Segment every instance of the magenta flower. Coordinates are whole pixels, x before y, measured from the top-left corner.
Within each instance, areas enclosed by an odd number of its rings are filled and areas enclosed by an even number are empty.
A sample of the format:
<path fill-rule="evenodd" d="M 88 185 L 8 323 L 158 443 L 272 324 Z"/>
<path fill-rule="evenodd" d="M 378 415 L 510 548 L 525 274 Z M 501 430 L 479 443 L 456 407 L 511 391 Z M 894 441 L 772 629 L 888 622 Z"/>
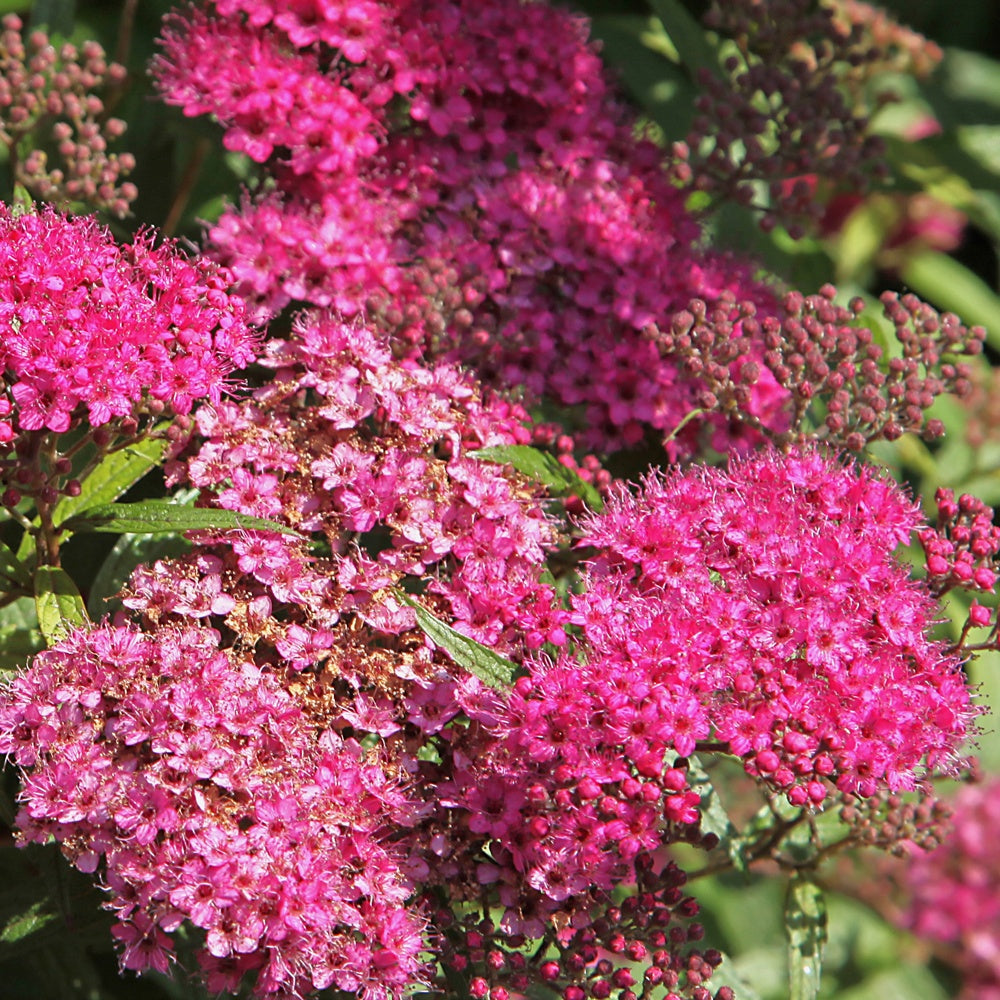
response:
<path fill-rule="evenodd" d="M 749 773 L 786 792 L 796 805 L 822 801 L 829 781 L 842 791 L 871 795 L 879 788 L 910 789 L 929 770 L 953 771 L 975 715 L 956 654 L 927 634 L 940 613 L 930 591 L 893 554 L 923 523 L 917 508 L 894 483 L 866 469 L 807 450 L 789 453 L 766 452 L 722 470 L 707 468 L 648 477 L 637 495 L 620 488 L 601 515 L 591 518 L 583 539 L 601 552 L 588 572 L 586 591 L 574 601 L 574 617 L 591 648 L 587 675 L 630 679 L 629 685 L 660 704 L 655 717 L 663 743 L 684 756 L 705 740 L 718 740 L 743 759 Z M 646 732 L 634 695 L 626 697 L 621 710 L 630 713 L 614 726 Z"/>
<path fill-rule="evenodd" d="M 211 262 L 185 259 L 171 243 L 154 247 L 152 234 L 140 235 L 131 246 L 117 246 L 110 233 L 90 218 L 66 217 L 50 209 L 21 215 L 0 207 L 0 362 L 5 384 L 5 419 L 0 431 L 8 442 L 16 433 L 37 430 L 67 431 L 78 419 L 96 427 L 144 412 L 188 413 L 197 399 L 219 400 L 231 373 L 254 360 L 258 339 L 246 325 L 242 303 L 227 291 L 229 275 Z"/>
<path fill-rule="evenodd" d="M 996 833 L 1000 822 L 1000 780 L 995 778 L 964 788 L 952 800 L 951 828 L 947 837 L 936 849 L 928 852 L 913 852 L 908 859 L 903 887 L 909 897 L 906 923 L 917 935 L 946 945 L 945 954 L 963 976 L 963 987 L 959 1000 L 997 1000 L 1000 996 L 1000 897 L 996 890 L 1000 872 L 1000 853 L 997 849 Z"/>
<path fill-rule="evenodd" d="M 225 129 L 223 142 L 263 164 L 273 184 L 224 214 L 210 232 L 210 253 L 233 269 L 256 317 L 269 318 L 295 300 L 373 320 L 405 350 L 474 363 L 485 382 L 554 401 L 579 425 L 581 444 L 602 449 L 635 446 L 649 428 L 663 437 L 697 406 L 699 384 L 676 358 L 664 358 L 650 334 L 698 297 L 712 304 L 724 291 L 770 314 L 773 294 L 748 265 L 703 248 L 699 227 L 663 170 L 661 149 L 636 137 L 636 123 L 609 85 L 583 19 L 545 3 L 493 0 L 458 6 L 436 0 L 402 3 L 336 2 L 313 6 L 220 1 L 170 16 L 152 69 L 165 100 L 191 115 L 212 114 Z M 764 381 L 750 393 L 753 415 L 770 422 L 776 387 Z M 728 420 L 714 419 L 723 443 L 731 438 Z M 670 443 L 676 451 L 690 451 L 691 435 Z"/>
<path fill-rule="evenodd" d="M 166 971 L 173 960 L 173 933 L 184 920 L 205 933 L 200 962 L 212 988 L 227 988 L 229 973 L 255 977 L 255 994 L 299 997 L 328 985 L 374 997 L 394 996 L 423 977 L 424 916 L 408 903 L 415 890 L 405 872 L 405 851 L 387 842 L 385 831 L 410 829 L 419 815 L 389 755 L 337 737 L 320 701 L 294 699 L 271 673 L 219 646 L 219 632 L 203 627 L 169 627 L 147 635 L 130 628 L 105 626 L 75 633 L 61 645 L 37 656 L 31 669 L 5 690 L 0 709 L 0 749 L 26 768 L 19 825 L 26 840 L 45 842 L 55 837 L 78 868 L 91 873 L 101 864 L 125 969 Z"/>

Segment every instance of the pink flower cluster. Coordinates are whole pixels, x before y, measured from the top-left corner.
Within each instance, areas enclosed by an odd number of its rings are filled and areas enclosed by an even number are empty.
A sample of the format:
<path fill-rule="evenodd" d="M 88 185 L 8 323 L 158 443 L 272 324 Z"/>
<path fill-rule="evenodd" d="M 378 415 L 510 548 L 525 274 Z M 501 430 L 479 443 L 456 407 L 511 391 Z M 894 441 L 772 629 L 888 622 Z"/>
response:
<path fill-rule="evenodd" d="M 205 934 L 198 958 L 210 991 L 233 990 L 252 976 L 256 995 L 296 996 L 330 986 L 371 997 L 395 995 L 422 978 L 423 917 L 407 903 L 413 894 L 404 854 L 388 836 L 413 825 L 418 814 L 406 793 L 406 779 L 384 748 L 364 748 L 330 729 L 321 699 L 294 698 L 271 673 L 232 650 L 222 650 L 218 631 L 198 624 L 157 629 L 155 635 L 109 625 L 75 633 L 61 645 L 36 657 L 30 671 L 13 681 L 0 706 L 0 748 L 26 769 L 18 824 L 23 838 L 42 843 L 54 837 L 81 871 L 94 872 L 101 862 L 125 969 L 166 971 L 173 956 L 172 934 L 185 920 Z"/>
<path fill-rule="evenodd" d="M 0 440 L 8 443 L 19 433 L 42 430 L 62 432 L 81 422 L 97 427 L 144 412 L 188 413 L 197 399 L 220 399 L 229 374 L 253 361 L 258 340 L 245 321 L 242 301 L 228 291 L 229 275 L 212 262 L 187 260 L 170 243 L 154 247 L 152 235 L 140 235 L 131 246 L 118 246 L 108 231 L 86 217 L 66 217 L 50 209 L 20 215 L 0 206 L 0 368 L 5 386 L 0 401 Z"/>
<path fill-rule="evenodd" d="M 273 380 L 245 403 L 224 403 L 198 411 L 199 448 L 172 475 L 206 491 L 225 509 L 280 520 L 323 543 L 331 558 L 317 560 L 301 539 L 252 533 L 228 540 L 222 566 L 189 585 L 170 576 L 153 587 L 154 570 L 144 571 L 144 604 L 154 604 L 160 612 L 186 616 L 216 613 L 225 597 L 251 587 L 256 616 L 266 621 L 279 652 L 292 663 L 308 664 L 333 637 L 329 630 L 350 612 L 391 633 L 414 625 L 413 612 L 388 592 L 406 576 L 430 578 L 425 587 L 449 622 L 480 641 L 512 654 L 550 642 L 563 643 L 565 612 L 555 604 L 553 587 L 538 582 L 546 552 L 555 545 L 555 532 L 535 496 L 536 487 L 497 464 L 475 458 L 477 448 L 527 441 L 523 411 L 500 400 L 482 401 L 470 380 L 450 364 L 429 368 L 395 361 L 384 341 L 363 325 L 318 313 L 300 317 L 292 342 L 272 341 L 262 363 L 276 370 Z"/>
<path fill-rule="evenodd" d="M 1000 782 L 996 778 L 962 789 L 952 801 L 951 832 L 943 843 L 932 851 L 912 855 L 906 867 L 904 887 L 909 897 L 907 923 L 916 934 L 946 946 L 945 954 L 961 974 L 964 983 L 958 1000 L 997 1000 L 1000 996 L 1000 899 L 996 887 L 1000 874 L 1000 854 L 996 846 L 996 834 L 1000 820 Z"/>
<path fill-rule="evenodd" d="M 549 691 L 563 674 L 564 715 L 598 703 L 603 689 L 573 675 L 568 657 L 545 679 L 536 666 L 509 697 L 488 690 L 427 643 L 400 591 L 423 588 L 420 601 L 440 617 L 519 660 L 544 643 L 564 644 L 567 613 L 540 577 L 555 535 L 531 484 L 503 465 L 475 458 L 479 447 L 524 441 L 523 412 L 499 401 L 483 401 L 456 368 L 394 361 L 382 339 L 360 324 L 317 313 L 301 316 L 291 342 L 272 341 L 265 359 L 275 377 L 247 401 L 203 407 L 193 419 L 202 437 L 178 435 L 172 476 L 202 488 L 202 502 L 284 521 L 299 533 L 203 532 L 191 554 L 137 569 L 123 597 L 140 626 L 92 626 L 36 659 L 0 698 L 0 751 L 12 754 L 26 774 L 20 828 L 29 839 L 56 838 L 79 868 L 103 872 L 127 969 L 166 968 L 177 928 L 185 921 L 205 933 L 200 959 L 210 989 L 234 991 L 250 975 L 256 994 L 301 995 L 331 985 L 370 996 L 399 995 L 426 974 L 417 956 L 428 947 L 495 1000 L 537 978 L 595 1000 L 633 984 L 634 963 L 644 960 L 648 984 L 702 1000 L 718 956 L 698 951 L 697 904 L 682 891 L 683 874 L 653 861 L 660 840 L 699 840 L 697 798 L 655 737 L 632 734 L 629 758 L 619 765 L 621 735 L 587 720 L 587 779 L 571 766 L 570 742 L 532 690 Z M 526 957 L 526 940 L 557 933 L 565 956 L 560 964 Z M 485 897 L 506 916 L 488 931 L 462 907 Z M 620 907 L 611 894 L 618 878 L 635 900 Z M 520 703 L 537 729 L 514 732 Z M 620 782 L 595 799 L 595 781 Z"/>
<path fill-rule="evenodd" d="M 164 97 L 191 115 L 211 113 L 225 126 L 225 144 L 264 164 L 272 182 L 263 193 L 224 214 L 211 232 L 211 252 L 233 269 L 260 316 L 269 316 L 297 300 L 373 318 L 398 341 L 432 354 L 450 353 L 475 364 L 486 381 L 550 399 L 581 419 L 583 445 L 610 449 L 639 444 L 647 428 L 668 433 L 692 408 L 696 385 L 643 334 L 698 296 L 712 301 L 725 290 L 768 311 L 772 296 L 748 266 L 699 247 L 700 231 L 661 168 L 661 152 L 650 142 L 635 140 L 635 120 L 613 97 L 582 20 L 545 3 L 510 0 L 455 4 L 434 0 L 326 4 L 306 10 L 270 2 L 220 2 L 170 16 L 153 69 Z"/>
<path fill-rule="evenodd" d="M 892 554 L 922 523 L 916 507 L 892 481 L 810 449 L 785 454 L 765 451 L 724 471 L 707 467 L 648 478 L 637 495 L 621 490 L 587 526 L 583 540 L 600 552 L 587 574 L 585 592 L 573 599 L 575 623 L 583 630 L 591 671 L 628 689 L 623 698 L 607 700 L 603 716 L 625 739 L 634 732 L 684 755 L 712 741 L 744 760 L 746 769 L 800 805 L 823 801 L 830 782 L 840 790 L 869 796 L 879 788 L 908 789 L 928 770 L 953 770 L 974 714 L 957 655 L 927 635 L 937 613 L 931 594 Z"/>

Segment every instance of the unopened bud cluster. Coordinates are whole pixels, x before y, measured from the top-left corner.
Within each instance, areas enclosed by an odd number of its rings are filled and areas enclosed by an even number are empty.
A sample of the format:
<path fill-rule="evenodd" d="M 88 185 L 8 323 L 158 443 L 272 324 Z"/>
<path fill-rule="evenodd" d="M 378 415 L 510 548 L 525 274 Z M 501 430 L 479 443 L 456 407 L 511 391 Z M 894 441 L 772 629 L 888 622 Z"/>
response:
<path fill-rule="evenodd" d="M 104 210 L 118 217 L 124 217 L 138 192 L 133 184 L 122 180 L 136 165 L 131 153 L 108 153 L 108 145 L 125 132 L 125 121 L 104 116 L 105 107 L 96 91 L 107 84 L 120 85 L 126 72 L 123 66 L 108 62 L 99 43 L 87 41 L 79 48 L 67 43 L 56 49 L 45 32 L 37 29 L 24 38 L 21 19 L 12 14 L 3 18 L 0 36 L 0 140 L 7 148 L 13 183 L 24 186 L 33 196 L 66 209 L 82 206 Z"/>
<path fill-rule="evenodd" d="M 687 371 L 701 379 L 706 387 L 699 399 L 700 406 L 742 421 L 782 443 L 808 435 L 857 452 L 876 439 L 894 440 L 911 431 L 933 439 L 944 433 L 941 421 L 925 419 L 925 412 L 939 395 L 949 391 L 961 397 L 970 392 L 969 365 L 952 360 L 955 355 L 975 355 L 981 351 L 986 332 L 980 327 L 967 328 L 951 313 L 940 314 L 914 296 L 882 295 L 883 314 L 892 326 L 894 342 L 887 351 L 861 319 L 867 304 L 858 296 L 845 307 L 835 302 L 836 289 L 826 284 L 817 295 L 786 294 L 777 315 L 757 319 L 753 304 L 729 301 L 710 308 L 696 300 L 674 318 L 671 332 L 656 334 L 662 349 L 684 356 Z M 777 386 L 775 409 L 763 418 L 753 410 L 754 386 Z M 813 422 L 819 401 L 824 411 L 819 427 Z"/>
<path fill-rule="evenodd" d="M 840 21 L 848 31 L 853 31 L 860 47 L 869 54 L 861 65 L 854 67 L 854 78 L 859 82 L 889 72 L 904 73 L 922 80 L 930 75 L 943 58 L 943 51 L 936 43 L 910 28 L 894 20 L 888 11 L 863 0 L 827 0 L 827 5 L 836 20 Z"/>
<path fill-rule="evenodd" d="M 939 596 L 955 588 L 990 594 L 997 583 L 997 557 L 1000 552 L 1000 527 L 994 524 L 992 508 L 972 495 L 964 494 L 956 499 L 952 490 L 940 488 L 935 495 L 938 511 L 937 525 L 921 531 L 919 537 L 926 554 L 928 582 L 935 594 Z M 980 606 L 974 605 L 973 624 L 981 626 L 987 624 L 975 610 Z"/>
<path fill-rule="evenodd" d="M 951 811 L 947 804 L 933 797 L 926 787 L 921 787 L 909 798 L 882 788 L 867 800 L 845 795 L 839 814 L 840 819 L 852 828 L 854 842 L 867 846 L 879 848 L 899 857 L 905 857 L 915 849 L 932 851 L 946 838 L 948 821 Z"/>

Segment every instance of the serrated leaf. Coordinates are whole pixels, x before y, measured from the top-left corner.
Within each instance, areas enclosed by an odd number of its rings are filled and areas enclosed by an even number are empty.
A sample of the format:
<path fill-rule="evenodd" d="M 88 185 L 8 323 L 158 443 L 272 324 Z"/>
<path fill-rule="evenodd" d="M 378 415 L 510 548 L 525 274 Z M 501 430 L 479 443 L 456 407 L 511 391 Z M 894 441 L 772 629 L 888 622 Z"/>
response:
<path fill-rule="evenodd" d="M 83 600 L 77 587 L 68 574 L 59 567 L 43 566 L 37 569 L 35 575 L 35 604 L 40 630 L 47 644 L 51 646 L 62 640 L 72 629 L 85 623 L 87 618 Z"/>
<path fill-rule="evenodd" d="M 0 930 L 0 943 L 7 945 L 13 944 L 37 931 L 53 920 L 57 919 L 56 914 L 45 911 L 45 901 L 38 901 L 21 914 L 9 918 Z"/>
<path fill-rule="evenodd" d="M 195 508 L 180 506 L 165 500 L 149 500 L 133 503 L 117 503 L 94 506 L 81 511 L 66 523 L 65 527 L 73 530 L 121 534 L 152 534 L 169 532 L 178 533 L 193 530 L 259 530 L 298 535 L 294 529 L 285 524 L 220 508 Z"/>
<path fill-rule="evenodd" d="M 554 495 L 575 494 L 592 510 L 599 511 L 603 508 L 603 502 L 596 488 L 582 479 L 577 473 L 563 465 L 553 455 L 527 445 L 511 445 L 482 448 L 468 453 L 473 458 L 512 466 L 519 472 L 543 485 Z"/>
<path fill-rule="evenodd" d="M 785 928 L 788 941 L 789 1000 L 815 1000 L 819 992 L 824 944 L 827 939 L 827 910 L 823 891 L 808 875 L 799 873 L 789 881 L 785 904 Z"/>
<path fill-rule="evenodd" d="M 710 42 L 704 29 L 679 0 L 650 0 L 650 4 L 677 50 L 682 61 L 696 78 L 698 70 L 704 69 L 717 77 L 721 75 L 719 61 L 714 47 Z"/>
<path fill-rule="evenodd" d="M 735 869 L 742 872 L 748 870 L 743 850 L 745 843 L 721 802 L 717 791 L 708 773 L 704 770 L 696 756 L 689 757 L 688 778 L 690 788 L 700 796 L 700 828 L 703 833 L 714 833 L 719 839 L 720 845 L 727 853 Z"/>
<path fill-rule="evenodd" d="M 400 599 L 415 610 L 418 625 L 435 644 L 446 651 L 456 663 L 491 687 L 502 690 L 512 687 L 519 668 L 516 664 L 473 639 L 469 638 L 435 617 L 410 596 L 400 593 Z"/>
<path fill-rule="evenodd" d="M 57 528 L 82 511 L 117 500 L 121 496 L 161 461 L 167 445 L 165 440 L 156 439 L 140 441 L 106 456 L 100 463 L 81 483 L 81 492 L 79 496 L 61 498 L 52 511 L 53 523 Z"/>

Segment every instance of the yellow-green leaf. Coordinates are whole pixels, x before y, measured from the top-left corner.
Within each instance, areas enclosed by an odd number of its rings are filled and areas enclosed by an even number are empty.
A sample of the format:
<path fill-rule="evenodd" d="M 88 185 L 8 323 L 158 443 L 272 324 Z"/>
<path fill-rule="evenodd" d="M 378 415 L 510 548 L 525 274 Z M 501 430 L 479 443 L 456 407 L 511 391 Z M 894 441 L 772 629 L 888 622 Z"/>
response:
<path fill-rule="evenodd" d="M 74 628 L 84 624 L 88 620 L 83 600 L 74 582 L 64 570 L 58 567 L 42 566 L 35 571 L 35 603 L 40 629 L 48 645 L 52 646 L 59 642 Z"/>
<path fill-rule="evenodd" d="M 824 944 L 827 939 L 827 911 L 823 891 L 806 873 L 798 873 L 790 880 L 785 901 L 785 929 L 788 940 L 789 1000 L 815 1000 L 819 992 Z"/>
<path fill-rule="evenodd" d="M 454 629 L 434 616 L 408 595 L 400 593 L 400 599 L 414 609 L 419 627 L 436 645 L 446 651 L 456 663 L 493 688 L 506 689 L 512 686 L 517 674 L 518 666 L 487 647 Z"/>

